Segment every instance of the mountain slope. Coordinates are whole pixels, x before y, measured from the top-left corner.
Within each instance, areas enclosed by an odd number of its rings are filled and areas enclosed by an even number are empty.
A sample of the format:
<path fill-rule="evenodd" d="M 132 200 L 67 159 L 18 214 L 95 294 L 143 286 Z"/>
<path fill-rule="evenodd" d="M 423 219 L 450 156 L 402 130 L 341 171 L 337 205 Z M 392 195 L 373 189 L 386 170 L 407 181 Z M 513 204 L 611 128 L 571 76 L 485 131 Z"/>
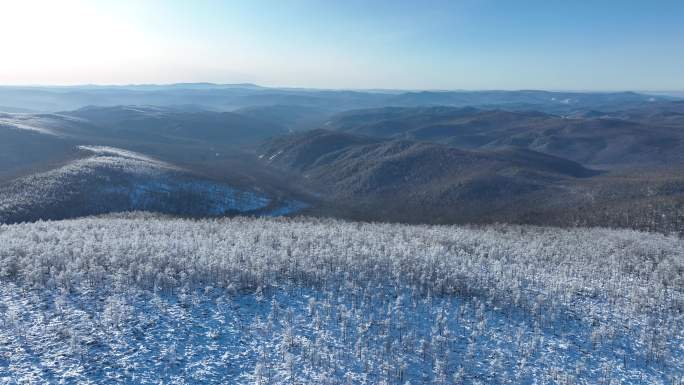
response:
<path fill-rule="evenodd" d="M 268 164 L 300 174 L 304 181 L 330 200 L 356 207 L 368 212 L 376 211 L 370 216 L 409 221 L 426 221 L 434 222 L 475 219 L 479 216 L 509 207 L 515 202 L 529 202 L 563 182 L 596 174 L 574 162 L 526 150 L 512 149 L 493 151 L 466 151 L 443 145 L 408 141 L 384 141 L 331 131 L 318 130 L 277 139 L 263 145 L 260 157 Z"/>
<path fill-rule="evenodd" d="M 23 119 L 16 117 L 18 115 L 0 114 L 0 182 L 19 176 L 28 174 L 56 166 L 72 158 L 77 141 L 65 137 L 54 132 L 50 128 L 43 125 L 29 124 Z"/>
<path fill-rule="evenodd" d="M 0 223 L 67 218 L 93 214 L 122 211 L 143 210 L 189 216 L 219 216 L 240 213 L 267 214 L 274 212 L 285 214 L 303 206 L 301 202 L 285 202 L 274 199 L 265 193 L 254 189 L 236 187 L 199 176 L 170 164 L 133 152 L 110 147 L 94 146 L 80 146 L 81 157 L 58 168 L 16 179 L 0 187 Z"/>
<path fill-rule="evenodd" d="M 234 113 L 270 122 L 274 124 L 286 127 L 290 131 L 298 131 L 316 128 L 322 124 L 325 120 L 338 111 L 332 108 L 326 108 L 292 105 L 284 105 L 279 105 L 251 106 L 238 109 L 233 111 Z"/>
<path fill-rule="evenodd" d="M 669 126 L 674 126 L 680 128 L 684 126 L 684 101 L 674 101 L 653 103 L 621 111 L 618 111 L 607 115 L 618 117 L 623 119 L 639 121 L 645 123 L 656 123 Z"/>
<path fill-rule="evenodd" d="M 169 142 L 177 141 L 192 142 L 206 142 L 238 146 L 260 141 L 272 136 L 287 133 L 285 128 L 271 122 L 229 112 L 219 112 L 191 109 L 168 108 L 147 106 L 131 106 L 95 107 L 91 106 L 72 111 L 60 113 L 62 115 L 82 119 L 97 127 L 97 131 L 89 134 L 121 138 L 151 140 Z"/>
<path fill-rule="evenodd" d="M 420 223 L 490 223 L 495 222 L 563 226 L 585 225 L 635 228 L 645 230 L 684 234 L 684 177 L 679 166 L 663 167 L 656 170 L 627 169 L 620 171 L 598 172 L 588 169 L 573 161 L 529 150 L 511 147 L 485 150 L 464 150 L 436 143 L 372 138 L 335 131 L 318 130 L 274 139 L 264 144 L 260 150 L 261 161 L 285 173 L 293 182 L 313 191 L 321 200 L 318 206 L 307 210 L 311 214 L 358 219 Z"/>
<path fill-rule="evenodd" d="M 498 110 L 481 110 L 473 108 L 432 107 L 410 108 L 399 108 L 395 107 L 344 112 L 327 121 L 324 127 L 346 132 L 383 138 L 397 138 L 438 142 L 469 149 L 501 148 L 511 146 L 530 149 L 573 160 L 585 164 L 606 167 L 627 167 L 637 165 L 661 165 L 675 163 L 684 164 L 684 129 L 674 129 L 658 122 L 636 121 L 601 116 L 596 118 L 568 118 L 536 112 L 514 112 Z"/>

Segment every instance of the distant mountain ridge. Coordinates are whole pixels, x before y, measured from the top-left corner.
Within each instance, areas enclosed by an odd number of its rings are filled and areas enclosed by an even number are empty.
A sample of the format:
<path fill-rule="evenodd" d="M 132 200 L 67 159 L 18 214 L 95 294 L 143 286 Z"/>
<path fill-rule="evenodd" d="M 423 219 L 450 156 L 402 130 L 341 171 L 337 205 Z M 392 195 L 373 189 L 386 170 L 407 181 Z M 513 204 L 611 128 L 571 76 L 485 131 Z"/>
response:
<path fill-rule="evenodd" d="M 124 105 L 156 105 L 161 106 L 195 104 L 203 108 L 226 111 L 246 107 L 282 104 L 334 109 L 341 111 L 350 109 L 389 106 L 432 106 L 437 105 L 460 106 L 471 106 L 517 110 L 533 109 L 556 113 L 566 113 L 590 108 L 611 111 L 639 106 L 651 102 L 677 99 L 671 96 L 642 94 L 631 92 L 562 92 L 529 90 L 513 91 L 430 91 L 336 90 L 296 88 L 276 88 L 245 84 L 180 83 L 167 85 L 69 86 L 56 87 L 36 86 L 0 86 L 0 105 L 15 109 L 26 109 L 50 112 L 76 109 L 89 105 L 107 106 Z"/>
<path fill-rule="evenodd" d="M 628 120 L 620 117 L 636 117 L 639 111 L 651 111 L 645 108 L 610 114 L 593 111 L 591 117 L 566 117 L 533 111 L 484 110 L 471 107 L 441 107 L 389 107 L 374 109 L 354 110 L 338 114 L 325 123 L 326 128 L 380 138 L 399 138 L 443 143 L 466 149 L 489 149 L 513 146 L 542 152 L 587 164 L 606 166 L 684 163 L 684 131 L 672 129 L 664 119 L 655 119 L 654 114 L 664 114 L 662 108 L 639 120 Z M 681 115 L 670 114 L 668 118 L 672 121 Z M 673 102 L 668 105 L 678 109 L 679 103 Z"/>
<path fill-rule="evenodd" d="M 73 111 L 63 112 L 58 115 L 82 119 L 97 127 L 89 133 L 95 136 L 138 137 L 153 140 L 163 140 L 206 141 L 241 145 L 262 140 L 271 136 L 284 134 L 288 131 L 283 127 L 268 121 L 230 112 L 222 112 L 208 111 L 191 107 L 123 106 L 104 107 L 90 106 Z"/>

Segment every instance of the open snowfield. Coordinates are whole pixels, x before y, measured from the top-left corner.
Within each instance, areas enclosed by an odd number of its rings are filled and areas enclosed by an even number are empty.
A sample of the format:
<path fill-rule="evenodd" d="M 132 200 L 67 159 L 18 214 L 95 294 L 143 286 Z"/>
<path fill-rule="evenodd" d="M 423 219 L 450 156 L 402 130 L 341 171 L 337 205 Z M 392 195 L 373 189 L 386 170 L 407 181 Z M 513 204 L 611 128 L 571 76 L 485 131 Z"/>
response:
<path fill-rule="evenodd" d="M 548 228 L 513 226 L 468 227 L 354 223 L 334 220 L 254 218 L 185 220 L 141 214 L 0 226 L 0 384 L 46 383 L 353 384 L 682 384 L 684 372 L 684 239 L 625 230 Z"/>

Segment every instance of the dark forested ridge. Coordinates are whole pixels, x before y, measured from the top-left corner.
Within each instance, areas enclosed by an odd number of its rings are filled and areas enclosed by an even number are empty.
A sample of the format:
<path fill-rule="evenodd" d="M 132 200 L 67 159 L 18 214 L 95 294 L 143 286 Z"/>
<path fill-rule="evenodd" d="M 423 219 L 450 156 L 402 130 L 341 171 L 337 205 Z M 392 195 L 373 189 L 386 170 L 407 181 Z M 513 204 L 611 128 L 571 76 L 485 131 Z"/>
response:
<path fill-rule="evenodd" d="M 386 138 L 397 138 L 445 143 L 462 148 L 485 149 L 508 147 L 519 147 L 543 152 L 573 160 L 584 164 L 610 168 L 651 165 L 684 164 L 684 131 L 681 126 L 681 115 L 684 111 L 680 103 L 673 102 L 610 114 L 605 114 L 595 111 L 580 116 L 562 116 L 530 111 L 484 110 L 473 108 L 436 107 L 386 108 L 350 111 L 336 115 L 325 123 L 326 128 L 375 137 Z"/>
<path fill-rule="evenodd" d="M 287 170 L 301 176 L 300 182 L 333 201 L 348 208 L 346 216 L 367 220 L 391 220 L 416 223 L 472 223 L 505 222 L 543 224 L 561 226 L 615 226 L 667 232 L 682 232 L 684 228 L 684 175 L 677 165 L 659 169 L 612 171 L 591 169 L 569 160 L 522 148 L 511 147 L 471 150 L 436 143 L 401 140 L 385 140 L 320 129 L 275 139 L 262 146 L 259 157 L 270 166 Z"/>
<path fill-rule="evenodd" d="M 479 222 L 479 217 L 504 210 L 514 204 L 532 205 L 532 201 L 577 179 L 587 178 L 598 173 L 574 162 L 532 151 L 520 149 L 485 151 L 463 150 L 440 144 L 406 141 L 381 141 L 323 130 L 294 135 L 290 138 L 277 139 L 263 148 L 260 156 L 267 164 L 296 171 L 304 176 L 304 181 L 330 199 L 352 206 L 366 207 L 367 219 L 380 219 L 386 217 L 395 220 L 414 222 L 462 221 Z"/>

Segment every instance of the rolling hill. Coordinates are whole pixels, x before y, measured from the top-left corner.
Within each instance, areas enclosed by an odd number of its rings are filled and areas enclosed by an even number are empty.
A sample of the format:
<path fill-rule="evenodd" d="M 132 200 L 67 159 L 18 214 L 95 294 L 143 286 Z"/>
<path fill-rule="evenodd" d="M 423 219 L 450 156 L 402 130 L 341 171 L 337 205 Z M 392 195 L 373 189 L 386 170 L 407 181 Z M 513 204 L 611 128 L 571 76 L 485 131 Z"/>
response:
<path fill-rule="evenodd" d="M 7 114 L 0 114 L 0 166 L 0 183 L 19 176 L 26 175 L 59 165 L 72 158 L 78 141 L 59 134 L 52 130 L 42 122 L 38 123 L 34 120 L 29 121 L 25 115 Z"/>
<path fill-rule="evenodd" d="M 612 117 L 575 117 L 571 118 L 532 111 L 479 110 L 475 108 L 431 107 L 409 108 L 387 107 L 386 108 L 351 111 L 336 115 L 324 124 L 326 128 L 374 137 L 439 142 L 467 149 L 492 149 L 510 147 L 525 148 L 572 160 L 590 166 L 612 168 L 652 165 L 656 166 L 676 163 L 684 166 L 684 129 L 671 127 L 660 120 L 629 120 Z"/>
<path fill-rule="evenodd" d="M 584 110 L 589 108 L 610 111 L 624 109 L 658 101 L 676 99 L 672 97 L 641 94 L 633 92 L 565 92 L 534 90 L 504 91 L 497 90 L 489 91 L 426 91 L 408 92 L 395 96 L 385 105 L 390 106 L 451 106 L 458 107 L 473 106 L 485 108 L 498 108 L 512 111 L 521 110 L 538 110 L 550 113 L 565 113 Z"/>
<path fill-rule="evenodd" d="M 238 213 L 268 215 L 272 213 L 285 214 L 306 206 L 302 201 L 281 201 L 256 188 L 237 187 L 201 176 L 168 163 L 137 153 L 116 148 L 99 146 L 79 146 L 80 156 L 60 167 L 18 178 L 0 186 L 0 223 L 8 223 L 49 219 L 57 219 L 104 213 L 137 210 L 145 210 L 184 216 L 224 216 Z"/>
<path fill-rule="evenodd" d="M 330 200 L 361 209 L 372 218 L 390 218 L 394 220 L 444 222 L 459 220 L 477 221 L 489 214 L 520 205 L 531 205 L 534 199 L 549 193 L 557 186 L 576 179 L 589 177 L 597 173 L 574 162 L 528 150 L 512 149 L 489 151 L 470 151 L 439 144 L 401 140 L 385 141 L 326 130 L 317 130 L 272 140 L 262 147 L 260 158 L 266 163 L 299 174 L 304 182 Z"/>
<path fill-rule="evenodd" d="M 129 106 L 99 107 L 91 106 L 72 111 L 62 112 L 57 116 L 65 116 L 83 120 L 96 128 L 87 134 L 111 138 L 162 142 L 178 142 L 193 143 L 204 142 L 231 145 L 237 147 L 260 141 L 272 136 L 283 134 L 287 132 L 284 127 L 268 121 L 230 112 L 221 112 L 207 111 L 191 107 L 179 107 Z"/>
<path fill-rule="evenodd" d="M 300 131 L 317 128 L 338 110 L 333 108 L 326 108 L 292 105 L 259 105 L 240 108 L 233 111 L 235 113 L 270 122 L 274 124 L 286 127 L 290 131 Z"/>
<path fill-rule="evenodd" d="M 177 165 L 192 168 L 196 166 L 221 178 L 234 178 L 238 173 L 243 180 L 252 167 L 242 161 L 249 158 L 243 155 L 251 147 L 268 138 L 286 133 L 286 128 L 261 120 L 228 112 L 217 112 L 201 110 L 191 106 L 179 107 L 117 106 L 113 107 L 89 107 L 61 113 L 43 114 L 0 114 L 0 157 L 3 162 L 0 171 L 0 181 L 42 170 L 65 162 L 74 157 L 74 148 L 79 145 L 111 146 L 147 154 Z M 229 164 L 235 165 L 228 169 Z"/>
<path fill-rule="evenodd" d="M 653 95 L 630 92 L 559 92 L 530 90 L 508 91 L 412 91 L 390 90 L 338 90 L 262 87 L 250 84 L 181 83 L 183 84 L 156 85 L 32 87 L 8 86 L 0 87 L 0 106 L 5 106 L 6 110 L 28 109 L 33 111 L 52 112 L 78 109 L 89 105 L 106 106 L 129 105 L 149 105 L 164 106 L 195 105 L 205 109 L 221 111 L 228 111 L 246 107 L 284 105 L 329 109 L 339 111 L 354 109 L 389 106 L 452 106 L 459 107 L 470 106 L 511 110 L 536 110 L 552 113 L 566 113 L 590 110 L 613 111 L 636 107 L 650 103 L 677 99 L 666 95 Z"/>
<path fill-rule="evenodd" d="M 366 220 L 384 220 L 421 223 L 487 223 L 496 222 L 566 226 L 586 225 L 628 227 L 654 231 L 684 233 L 684 178 L 680 167 L 662 167 L 657 170 L 631 169 L 602 172 L 589 169 L 573 161 L 525 149 L 510 147 L 494 149 L 465 150 L 438 143 L 381 139 L 328 130 L 315 130 L 270 140 L 261 147 L 259 157 L 264 164 L 290 175 L 292 181 L 308 189 L 321 200 L 318 206 L 305 211 L 312 214 Z"/>

